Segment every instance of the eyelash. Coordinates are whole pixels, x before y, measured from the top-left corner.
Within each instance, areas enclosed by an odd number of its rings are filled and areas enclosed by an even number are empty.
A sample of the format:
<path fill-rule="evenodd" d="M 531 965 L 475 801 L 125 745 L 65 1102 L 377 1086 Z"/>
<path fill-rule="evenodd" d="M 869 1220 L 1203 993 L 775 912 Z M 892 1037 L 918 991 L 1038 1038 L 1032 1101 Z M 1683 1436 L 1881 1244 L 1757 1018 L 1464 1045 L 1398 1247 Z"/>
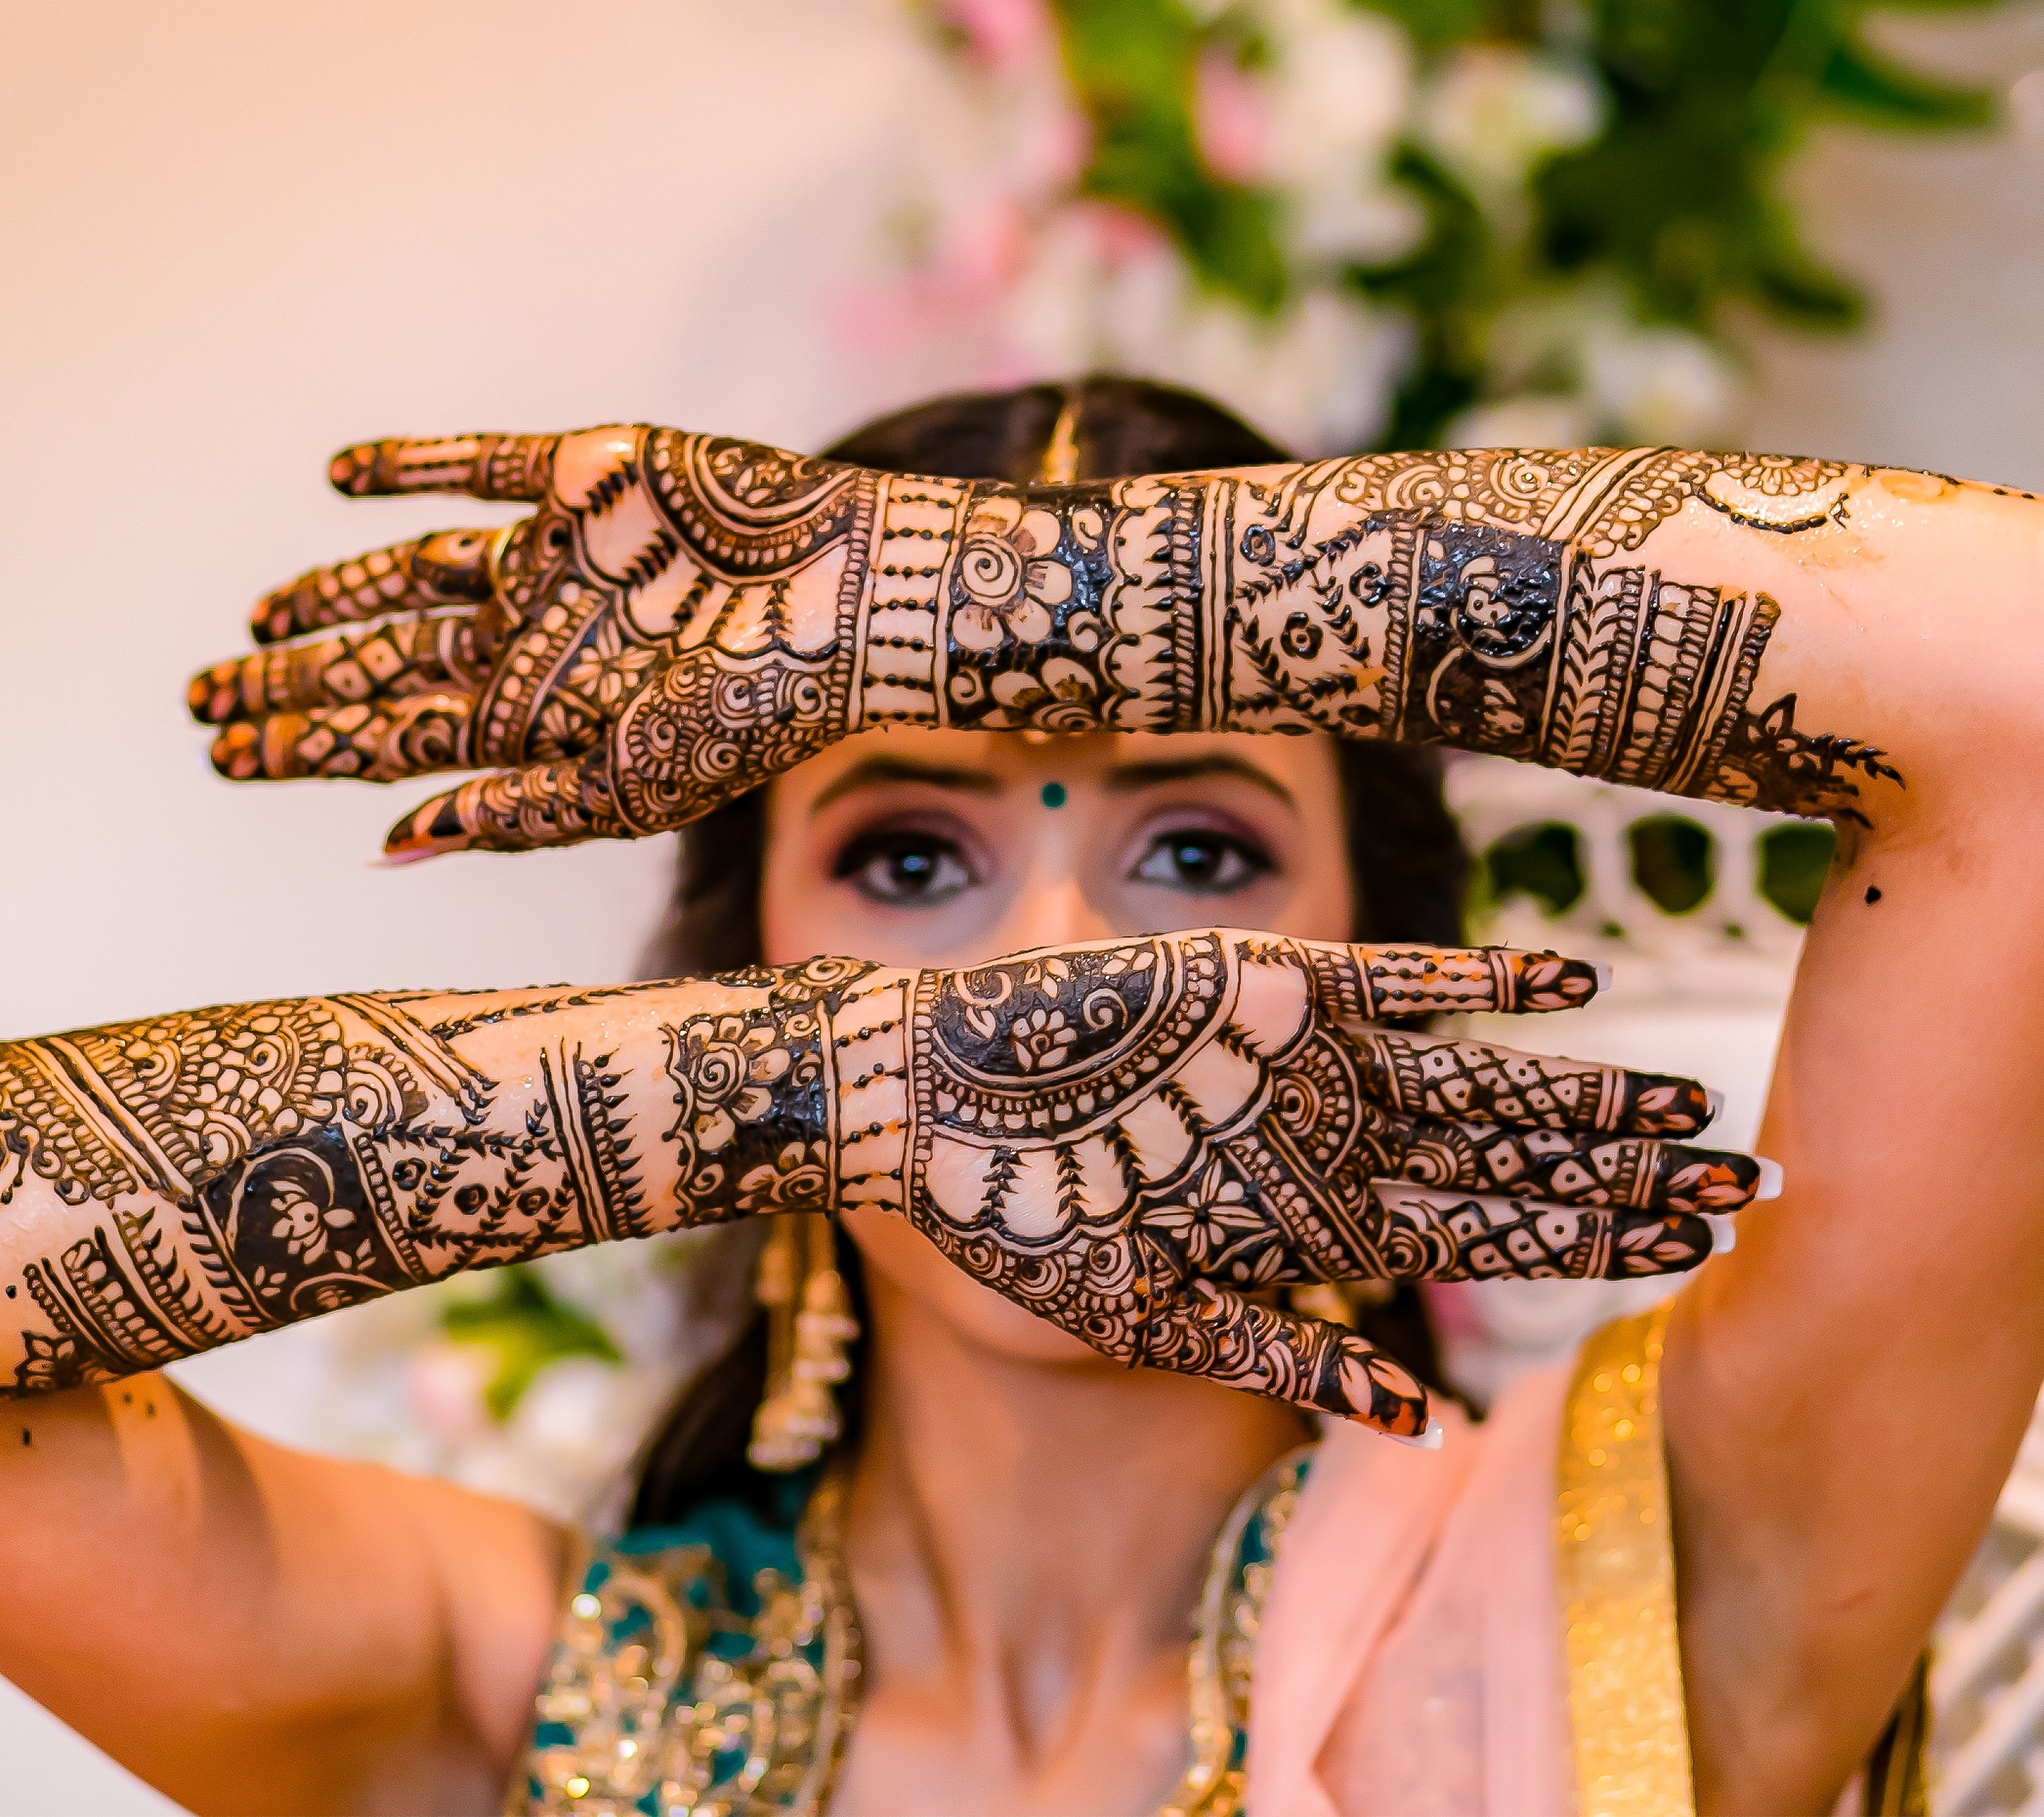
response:
<path fill-rule="evenodd" d="M 947 900 L 962 889 L 981 881 L 968 854 L 958 841 L 940 834 L 912 828 L 871 829 L 849 841 L 832 864 L 831 874 L 835 881 L 851 880 L 868 899 L 894 905 L 923 906 Z M 883 859 L 899 859 L 913 852 L 932 855 L 932 894 L 914 886 L 890 891 L 860 875 Z M 944 879 L 944 868 L 947 863 L 958 873 L 956 881 Z"/>
<path fill-rule="evenodd" d="M 1132 874 L 1132 881 L 1150 882 L 1200 895 L 1230 895 L 1270 873 L 1276 867 L 1269 853 L 1251 839 L 1209 827 L 1195 826 L 1160 831 L 1153 836 Z M 1152 864 L 1166 859 L 1174 846 L 1181 847 L 1195 844 L 1219 848 L 1223 875 L 1228 857 L 1235 858 L 1243 873 L 1231 880 L 1205 887 L 1146 874 Z"/>

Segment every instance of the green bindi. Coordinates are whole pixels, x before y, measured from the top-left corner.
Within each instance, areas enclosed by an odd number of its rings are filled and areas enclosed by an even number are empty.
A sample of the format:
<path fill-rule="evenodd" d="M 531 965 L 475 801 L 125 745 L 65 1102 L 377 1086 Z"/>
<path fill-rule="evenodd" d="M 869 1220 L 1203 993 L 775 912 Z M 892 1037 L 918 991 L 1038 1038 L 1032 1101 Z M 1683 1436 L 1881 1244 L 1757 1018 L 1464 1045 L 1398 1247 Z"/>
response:
<path fill-rule="evenodd" d="M 1064 806 L 1068 798 L 1068 792 L 1062 783 L 1049 782 L 1042 785 L 1040 793 L 1041 801 L 1046 807 L 1055 810 Z"/>

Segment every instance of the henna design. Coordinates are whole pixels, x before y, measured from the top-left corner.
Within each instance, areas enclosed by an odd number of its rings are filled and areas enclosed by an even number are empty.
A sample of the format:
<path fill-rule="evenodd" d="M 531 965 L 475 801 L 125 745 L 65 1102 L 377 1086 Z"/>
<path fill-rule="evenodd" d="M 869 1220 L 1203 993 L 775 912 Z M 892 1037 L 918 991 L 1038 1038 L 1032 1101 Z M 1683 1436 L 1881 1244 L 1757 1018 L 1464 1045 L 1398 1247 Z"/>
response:
<path fill-rule="evenodd" d="M 1355 1335 L 1264 1303 L 1262 1289 L 1329 1280 L 1642 1275 L 1691 1267 L 1711 1250 L 1711 1231 L 1700 1214 L 1744 1205 L 1759 1183 L 1757 1163 L 1661 1139 L 1700 1128 L 1710 1110 L 1693 1083 L 1370 1027 L 1364 1020 L 1386 1009 L 1561 1007 L 1595 988 L 1588 968 L 1551 955 L 1353 948 L 1208 931 L 1021 956 L 971 971 L 921 973 L 907 993 L 908 1125 L 898 1206 L 966 1271 L 1113 1357 L 1197 1374 L 1406 1434 L 1424 1429 L 1424 1398 L 1417 1384 Z"/>
<path fill-rule="evenodd" d="M 689 987 L 648 986 L 493 999 L 470 1013 L 433 1020 L 446 997 L 360 997 L 235 1006 L 0 1046 L 0 1206 L 26 1200 L 56 1236 L 53 1252 L 27 1256 L 5 1293 L 41 1323 L 20 1329 L 15 1392 L 57 1389 L 152 1368 L 237 1337 L 471 1268 L 758 1209 L 810 1208 L 829 1202 L 819 1025 L 809 996 L 840 975 L 820 962 L 779 979 L 746 976 L 695 988 L 770 1006 L 681 1021 L 668 1034 L 668 1079 L 687 1092 L 686 1114 L 698 1151 L 732 1148 L 733 1116 L 769 1146 L 755 1157 L 742 1141 L 727 1187 L 707 1158 L 677 1192 L 661 1148 L 635 1125 L 634 1069 L 648 1087 L 661 1076 L 655 1056 L 625 1060 L 582 1039 L 586 1005 Z M 528 1088 L 512 1092 L 477 1070 L 454 1043 L 474 1031 L 515 1026 L 523 1016 L 539 1038 Z M 781 1048 L 766 1056 L 756 1041 L 725 1039 L 778 1013 Z M 758 1083 L 717 1081 L 733 1051 Z"/>
<path fill-rule="evenodd" d="M 870 473 L 740 442 L 639 426 L 561 435 L 383 442 L 344 451 L 332 476 L 352 496 L 446 489 L 538 507 L 504 532 L 445 532 L 310 573 L 258 603 L 251 625 L 264 652 L 197 676 L 189 698 L 231 778 L 350 775 L 377 781 L 462 768 L 489 771 L 424 805 L 391 835 L 394 853 L 525 847 L 671 829 L 862 727 L 892 723 L 996 729 L 1311 730 L 1454 744 L 1648 787 L 1860 818 L 1849 772 L 1899 783 L 1879 752 L 1843 736 L 1795 733 L 1788 702 L 1755 716 L 1746 707 L 1780 608 L 1764 594 L 1667 576 L 1632 558 L 1658 526 L 1693 503 L 1752 527 L 1790 535 L 1840 518 L 1863 469 L 1834 462 L 1655 449 L 1540 453 L 1477 450 L 1372 456 L 1252 472 L 1030 487 Z"/>
<path fill-rule="evenodd" d="M 796 966 L 738 975 L 769 992 L 766 1002 L 753 1012 L 698 1017 L 667 1031 L 666 1074 L 674 1085 L 677 1116 L 665 1137 L 678 1155 L 683 1194 L 698 1222 L 760 1212 L 820 1212 L 835 1209 L 837 1185 L 832 1111 L 836 1086 L 827 1020 L 857 982 L 875 969 L 860 962 L 822 958 Z"/>
<path fill-rule="evenodd" d="M 0 1205 L 25 1205 L 5 1296 L 20 1308 L 15 1393 L 98 1382 L 460 1270 L 693 1223 L 870 1202 L 901 1211 L 972 1275 L 1118 1358 L 1188 1371 L 1405 1432 L 1424 1424 L 1419 1386 L 1352 1335 L 1266 1303 L 1263 1289 L 1341 1278 L 1649 1273 L 1692 1266 L 1711 1246 L 1703 1215 L 1745 1204 L 1759 1182 L 1753 1161 L 1681 1145 L 1709 1114 L 1692 1083 L 1390 1030 L 1377 1018 L 1438 1012 L 1566 1010 L 1594 992 L 1594 969 L 1549 953 L 1335 946 L 1208 930 L 1025 955 L 967 971 L 908 974 L 835 958 L 675 984 L 514 993 L 356 996 L 226 1007 L 0 1046 Z"/>
<path fill-rule="evenodd" d="M 1728 741 L 1714 793 L 1742 805 L 1782 812 L 1818 812 L 1867 828 L 1872 823 L 1856 803 L 1860 792 L 1850 773 L 1857 771 L 1868 778 L 1903 782 L 1900 772 L 1882 760 L 1886 753 L 1862 743 L 1832 734 L 1805 734 L 1794 725 L 1797 698 L 1792 693 L 1773 702 L 1759 715 L 1742 712 Z"/>

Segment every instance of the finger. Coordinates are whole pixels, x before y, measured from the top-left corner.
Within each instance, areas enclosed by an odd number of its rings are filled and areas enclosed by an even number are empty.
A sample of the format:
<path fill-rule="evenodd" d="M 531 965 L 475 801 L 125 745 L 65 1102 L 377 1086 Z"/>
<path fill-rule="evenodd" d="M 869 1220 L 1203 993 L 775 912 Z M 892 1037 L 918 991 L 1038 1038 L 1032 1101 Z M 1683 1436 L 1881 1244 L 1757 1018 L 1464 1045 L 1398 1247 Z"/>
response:
<path fill-rule="evenodd" d="M 593 752 L 577 759 L 559 760 L 479 777 L 427 802 L 392 828 L 383 847 L 387 861 L 405 863 L 459 850 L 520 851 L 576 843 L 593 838 L 633 837 L 637 831 L 617 811 L 607 752 Z"/>
<path fill-rule="evenodd" d="M 473 698 L 464 692 L 445 691 L 413 694 L 408 698 L 264 715 L 226 725 L 213 741 L 210 755 L 216 770 L 232 780 L 279 780 L 306 778 L 350 778 L 383 783 L 467 766 Z"/>
<path fill-rule="evenodd" d="M 1428 1430 L 1426 1389 L 1403 1366 L 1358 1335 L 1335 1325 L 1250 1299 L 1211 1281 L 1196 1280 L 1154 1304 L 1141 1329 L 1139 1362 L 1286 1402 L 1310 1411 L 1363 1424 L 1390 1435 L 1419 1439 Z"/>
<path fill-rule="evenodd" d="M 1601 1137 L 1595 1133 L 1452 1121 L 1428 1117 L 1391 1117 L 1385 1129 L 1372 1133 L 1372 1145 L 1385 1155 L 1387 1173 L 1411 1182 L 1445 1190 L 1516 1195 L 1567 1205 L 1607 1205 L 1658 1212 L 1726 1213 L 1741 1209 L 1757 1196 L 1763 1180 L 1762 1164 L 1748 1155 L 1694 1147 L 1646 1137 Z"/>
<path fill-rule="evenodd" d="M 1311 954 L 1318 1002 L 1324 1012 L 1341 1022 L 1373 1021 L 1390 1016 L 1448 1013 L 1542 1012 L 1576 1007 L 1594 998 L 1603 978 L 1601 967 L 1548 952 L 1525 952 L 1500 948 L 1465 949 L 1400 946 L 1311 944 L 1304 949 Z"/>
<path fill-rule="evenodd" d="M 491 552 L 500 531 L 469 529 L 441 532 L 364 554 L 331 566 L 316 568 L 259 599 L 250 614 L 250 630 L 258 644 L 270 644 L 311 631 L 398 613 L 486 602 L 492 597 Z"/>
<path fill-rule="evenodd" d="M 329 478 L 336 490 L 354 497 L 448 491 L 482 499 L 540 502 L 546 496 L 559 437 L 485 433 L 437 438 L 392 437 L 343 449 L 330 462 Z"/>
<path fill-rule="evenodd" d="M 202 671 L 188 685 L 188 707 L 201 723 L 222 725 L 270 714 L 392 700 L 422 693 L 468 689 L 481 680 L 482 666 L 476 657 L 473 617 L 464 613 L 443 613 L 436 617 L 415 617 L 347 631 L 338 637 L 274 647 Z"/>
<path fill-rule="evenodd" d="M 1517 1197 L 1443 1192 L 1400 1182 L 1379 1181 L 1370 1186 L 1381 1216 L 1373 1237 L 1385 1273 L 1394 1278 L 1445 1281 L 1506 1278 L 1626 1279 L 1681 1272 L 1695 1267 L 1720 1245 L 1710 1219 L 1696 1214 L 1643 1212 L 1610 1207 L 1567 1206 Z"/>
<path fill-rule="evenodd" d="M 1691 1079 L 1526 1052 L 1482 1042 L 1365 1028 L 1351 1034 L 1370 1096 L 1396 1110 L 1446 1119 L 1643 1136 L 1687 1136 L 1701 1131 L 1715 1114 L 1710 1092 Z"/>

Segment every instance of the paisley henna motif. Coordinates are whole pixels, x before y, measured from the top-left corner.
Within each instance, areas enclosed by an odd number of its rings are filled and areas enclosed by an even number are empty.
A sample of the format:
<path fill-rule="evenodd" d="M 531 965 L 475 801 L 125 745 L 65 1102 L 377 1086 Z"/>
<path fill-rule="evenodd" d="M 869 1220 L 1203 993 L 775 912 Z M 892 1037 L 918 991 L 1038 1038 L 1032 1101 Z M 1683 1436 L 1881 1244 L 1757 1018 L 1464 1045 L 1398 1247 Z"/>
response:
<path fill-rule="evenodd" d="M 0 1287 L 18 1314 L 15 1393 L 100 1381 L 458 1271 L 688 1224 L 866 1203 L 902 1213 L 969 1273 L 1114 1357 L 1193 1373 L 1408 1433 L 1425 1424 L 1419 1386 L 1349 1332 L 1281 1309 L 1266 1290 L 1335 1279 L 1648 1274 L 1690 1267 L 1712 1246 L 1704 1215 L 1746 1204 L 1759 1180 L 1751 1160 L 1679 1145 L 1709 1114 L 1693 1083 L 1392 1030 L 1373 1022 L 1386 1014 L 1567 1009 L 1595 991 L 1594 969 L 1551 953 L 1329 945 L 1207 930 L 1021 955 L 972 970 L 908 974 L 838 958 L 672 984 L 464 998 L 354 996 L 229 1007 L 0 1046 L 0 1212 L 34 1234 L 24 1254 L 0 1239 Z"/>
<path fill-rule="evenodd" d="M 1214 931 L 1016 957 L 973 971 L 921 973 L 908 994 L 908 1134 L 898 1207 L 966 1271 L 1114 1357 L 1194 1373 L 1410 1435 L 1424 1429 L 1424 1397 L 1410 1378 L 1351 1334 L 1280 1310 L 1264 1290 L 1328 1280 L 1643 1275 L 1693 1267 L 1713 1246 L 1703 1213 L 1737 1209 L 1755 1195 L 1758 1164 L 1660 1139 L 1701 1127 L 1706 1097 L 1694 1083 L 1369 1027 L 1362 1019 L 1386 1007 L 1560 1007 L 1595 988 L 1588 969 L 1550 955 L 1364 949 Z"/>
<path fill-rule="evenodd" d="M 1656 527 L 1693 504 L 1750 527 L 1791 536 L 1839 518 L 1864 470 L 1839 463 L 1665 450 L 1443 452 L 1364 457 L 1249 473 L 1030 487 L 872 473 L 742 442 L 639 428 L 366 445 L 336 458 L 334 482 L 354 496 L 438 489 L 532 502 L 535 513 L 504 532 L 446 532 L 310 573 L 259 603 L 252 625 L 265 653 L 208 670 L 191 684 L 192 711 L 218 727 L 214 761 L 232 778 L 347 775 L 377 781 L 462 768 L 494 772 L 425 805 L 391 836 L 399 855 L 638 836 L 678 826 L 862 727 L 890 723 L 994 729 L 1311 731 L 1456 745 L 1646 787 L 1863 819 L 1862 786 L 1901 778 L 1862 743 L 1795 729 L 1793 697 L 1755 713 L 1748 704 L 1780 608 L 1765 594 L 1701 577 L 1667 576 L 1637 556 Z"/>

